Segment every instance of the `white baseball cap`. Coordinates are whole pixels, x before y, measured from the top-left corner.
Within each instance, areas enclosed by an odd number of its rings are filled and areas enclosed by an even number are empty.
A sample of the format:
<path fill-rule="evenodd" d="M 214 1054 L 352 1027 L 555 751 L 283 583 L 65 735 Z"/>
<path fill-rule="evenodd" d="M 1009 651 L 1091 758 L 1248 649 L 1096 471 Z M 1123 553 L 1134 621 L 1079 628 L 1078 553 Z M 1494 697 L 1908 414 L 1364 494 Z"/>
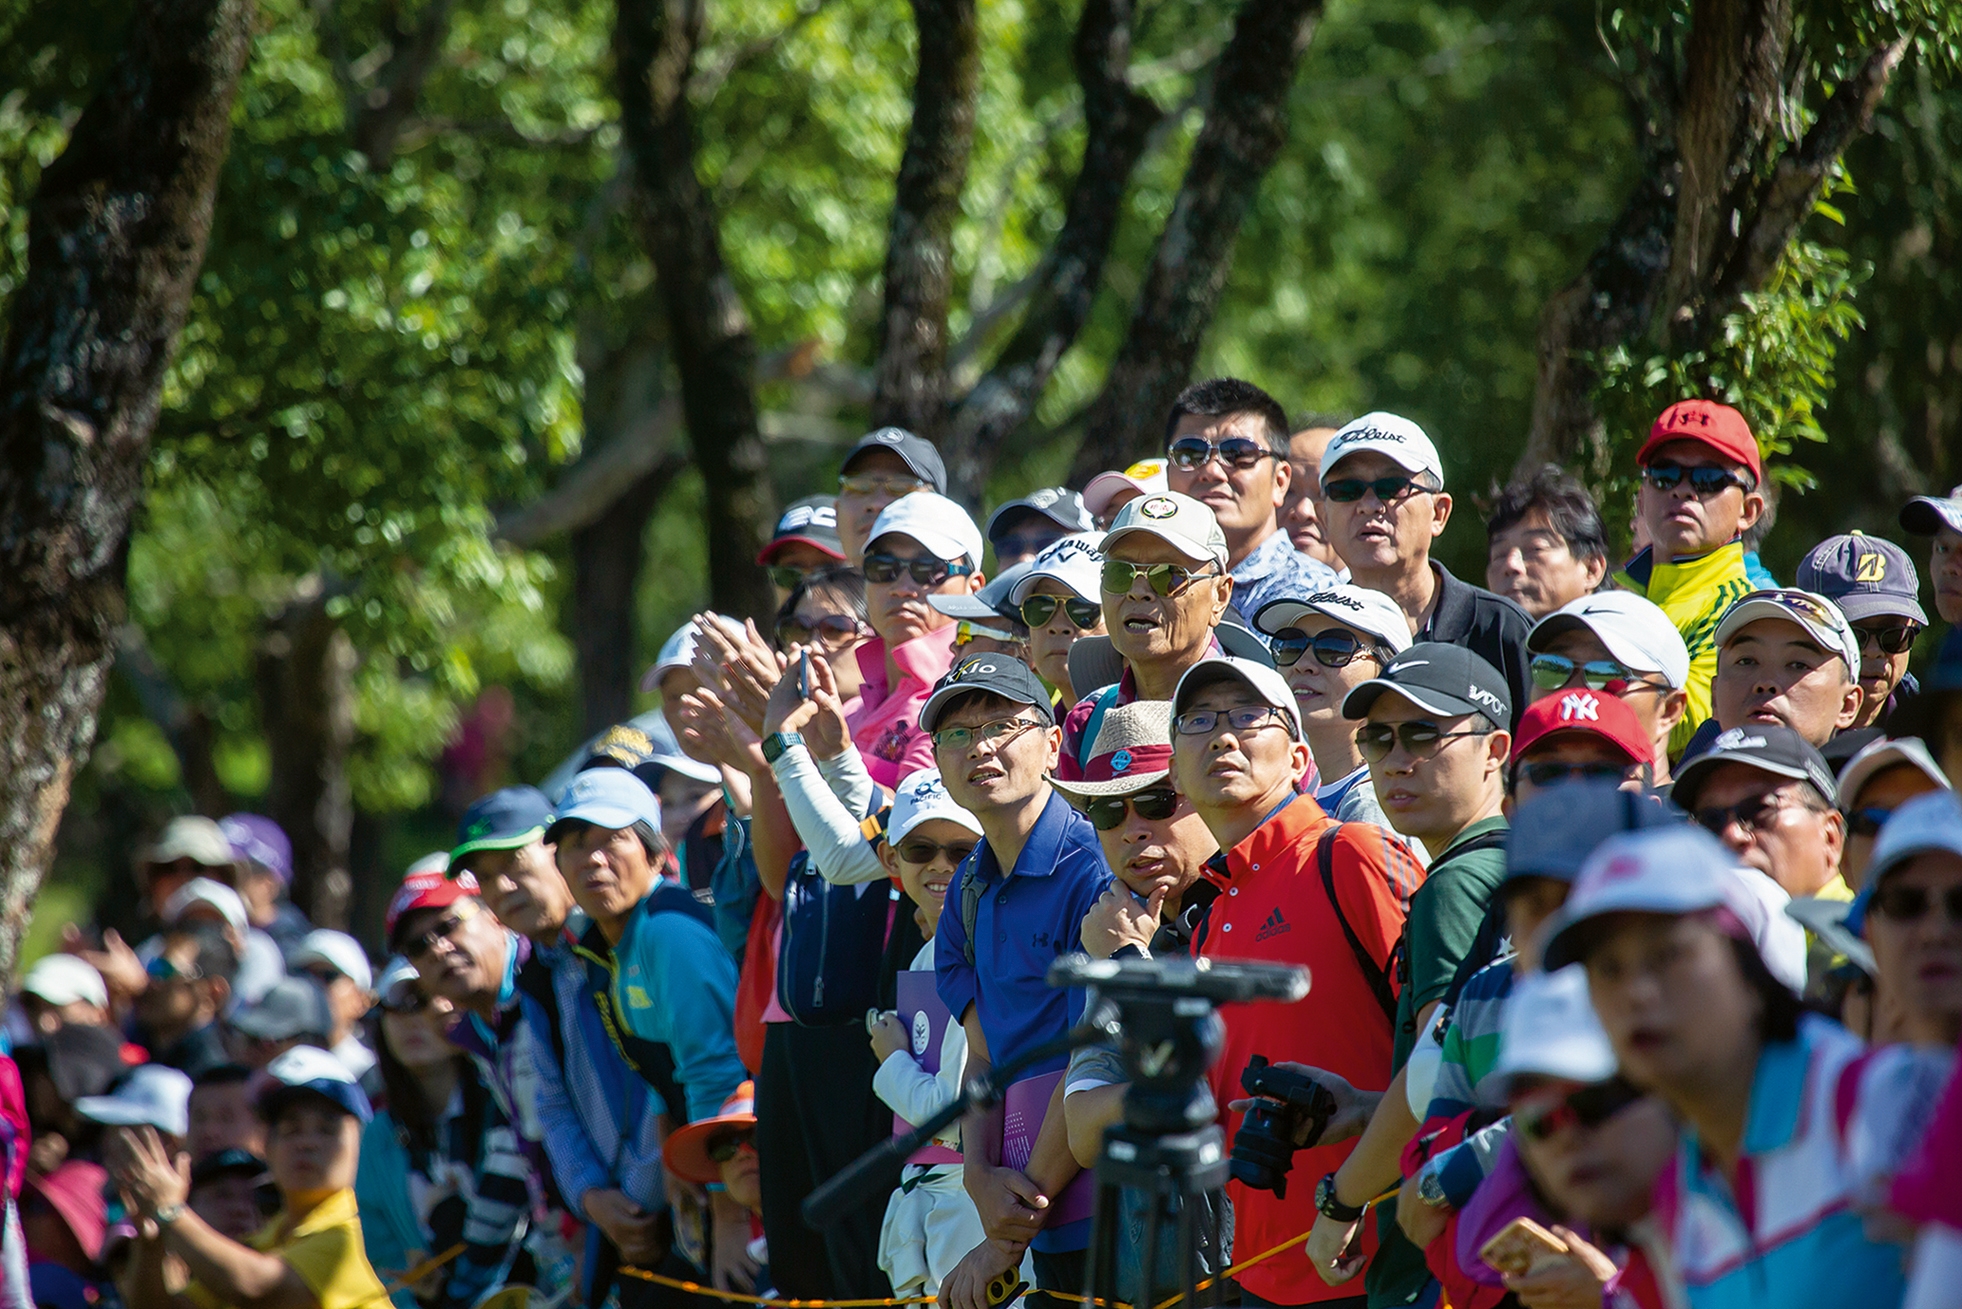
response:
<path fill-rule="evenodd" d="M 1321 460 L 1321 481 L 1325 487 L 1341 461 L 1350 455 L 1371 451 L 1382 454 L 1412 474 L 1428 473 L 1436 480 L 1437 490 L 1444 487 L 1444 476 L 1440 457 L 1433 442 L 1417 423 L 1401 416 L 1383 411 L 1375 411 L 1357 418 L 1339 430 L 1326 447 Z"/>
<path fill-rule="evenodd" d="M 1344 583 L 1314 592 L 1300 599 L 1286 598 L 1274 600 L 1261 607 L 1252 620 L 1255 628 L 1269 636 L 1291 627 L 1300 627 L 1309 614 L 1316 614 L 1374 636 L 1395 654 L 1400 654 L 1412 644 L 1410 627 L 1402 609 L 1385 593 Z"/>
<path fill-rule="evenodd" d="M 1540 1076 L 1587 1084 L 1606 1081 L 1616 1073 L 1619 1061 L 1592 1005 L 1584 966 L 1575 964 L 1547 973 L 1532 973 L 1517 979 L 1505 1003 L 1498 1058 L 1491 1073 L 1504 1084 L 1519 1076 Z"/>
<path fill-rule="evenodd" d="M 211 879 L 200 877 L 187 882 L 165 900 L 161 919 L 167 924 L 176 925 L 193 906 L 204 905 L 216 910 L 228 926 L 242 935 L 250 930 L 250 920 L 242 899 L 234 889 Z"/>
<path fill-rule="evenodd" d="M 1253 660 L 1226 656 L 1213 656 L 1201 660 L 1185 671 L 1178 682 L 1172 702 L 1174 718 L 1186 711 L 1192 698 L 1203 688 L 1223 680 L 1237 680 L 1253 690 L 1261 703 L 1282 711 L 1289 726 L 1291 739 L 1298 742 L 1303 740 L 1298 702 L 1282 674 L 1273 667 Z"/>
<path fill-rule="evenodd" d="M 695 656 L 698 637 L 696 623 L 692 620 L 671 634 L 659 649 L 656 662 L 642 675 L 639 686 L 642 693 L 652 693 L 658 690 L 661 678 L 666 672 L 676 668 L 691 668 Z"/>
<path fill-rule="evenodd" d="M 353 937 L 345 933 L 329 929 L 315 929 L 305 935 L 289 962 L 296 971 L 309 963 L 323 963 L 354 982 L 361 991 L 369 991 L 373 984 L 372 968 L 364 950 Z"/>
<path fill-rule="evenodd" d="M 1859 639 L 1838 607 L 1824 596 L 1794 588 L 1782 588 L 1756 591 L 1739 598 L 1723 614 L 1713 639 L 1720 650 L 1746 625 L 1764 619 L 1777 619 L 1797 625 L 1828 653 L 1839 655 L 1845 661 L 1850 677 L 1857 678 L 1861 660 Z"/>
<path fill-rule="evenodd" d="M 1170 462 L 1165 456 L 1142 459 L 1120 471 L 1106 471 L 1095 476 L 1083 489 L 1082 498 L 1085 507 L 1094 516 L 1101 517 L 1117 494 L 1129 490 L 1146 495 L 1165 492 L 1168 488 L 1167 468 Z"/>
<path fill-rule="evenodd" d="M 894 793 L 887 835 L 887 842 L 896 848 L 922 822 L 937 819 L 954 822 L 979 836 L 981 832 L 978 822 L 970 813 L 952 801 L 937 768 L 927 768 L 914 771 L 901 779 Z"/>
<path fill-rule="evenodd" d="M 1017 606 L 1032 593 L 1037 582 L 1046 578 L 1059 582 L 1082 599 L 1101 602 L 1100 577 L 1102 558 L 1099 552 L 1099 543 L 1103 538 L 1093 533 L 1080 533 L 1062 538 L 1044 549 L 1030 563 L 1029 569 L 1015 582 L 1008 597 L 1011 604 Z"/>
<path fill-rule="evenodd" d="M 917 541 L 937 558 L 950 563 L 966 558 L 973 567 L 980 567 L 984 548 L 982 533 L 966 510 L 954 500 L 935 492 L 919 491 L 899 498 L 882 510 L 867 537 L 867 553 L 883 535 L 903 534 Z"/>
<path fill-rule="evenodd" d="M 1952 790 L 1951 783 L 1922 740 L 1916 736 L 1892 739 L 1882 738 L 1870 742 L 1849 759 L 1840 772 L 1837 783 L 1840 806 L 1849 812 L 1856 804 L 1859 791 L 1878 773 L 1895 766 L 1907 766 L 1917 769 L 1943 790 Z"/>
<path fill-rule="evenodd" d="M 1624 591 L 1608 591 L 1581 596 L 1542 618 L 1528 633 L 1527 650 L 1536 653 L 1545 649 L 1552 639 L 1565 632 L 1585 628 L 1593 633 L 1617 661 L 1633 671 L 1659 673 L 1671 689 L 1682 689 L 1687 683 L 1691 660 L 1681 633 L 1660 607 L 1643 597 Z"/>
<path fill-rule="evenodd" d="M 28 969 L 20 983 L 20 991 L 57 1007 L 82 1001 L 107 1010 L 109 1001 L 106 985 L 98 970 L 79 957 L 64 953 L 55 953 L 43 957 Z"/>
<path fill-rule="evenodd" d="M 1195 499 L 1177 492 L 1168 491 L 1135 499 L 1122 506 L 1098 548 L 1106 556 L 1122 537 L 1135 533 L 1149 534 L 1167 542 L 1188 558 L 1199 563 L 1216 562 L 1224 569 L 1229 556 L 1227 543 L 1212 508 Z"/>
<path fill-rule="evenodd" d="M 75 1112 L 92 1121 L 111 1126 L 151 1126 L 166 1134 L 181 1137 L 188 1133 L 188 1103 L 193 1080 L 182 1071 L 152 1062 L 131 1069 L 110 1092 L 104 1095 L 78 1098 L 74 1103 Z"/>

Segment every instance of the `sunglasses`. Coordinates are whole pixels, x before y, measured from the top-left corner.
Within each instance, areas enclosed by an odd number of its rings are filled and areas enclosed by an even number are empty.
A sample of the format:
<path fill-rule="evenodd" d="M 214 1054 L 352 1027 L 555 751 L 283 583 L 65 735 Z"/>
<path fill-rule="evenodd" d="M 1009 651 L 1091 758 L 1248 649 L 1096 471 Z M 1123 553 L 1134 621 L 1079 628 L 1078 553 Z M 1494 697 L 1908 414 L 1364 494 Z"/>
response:
<path fill-rule="evenodd" d="M 309 966 L 298 970 L 303 974 L 317 982 L 324 989 L 331 988 L 334 982 L 346 975 L 331 967 L 319 966 Z"/>
<path fill-rule="evenodd" d="M 821 645 L 827 648 L 835 648 L 862 635 L 865 625 L 854 616 L 845 614 L 828 614 L 809 622 L 792 617 L 780 621 L 775 628 L 779 648 L 787 648 L 793 645 Z"/>
<path fill-rule="evenodd" d="M 1022 645 L 1025 639 L 1011 630 L 989 627 L 970 620 L 959 620 L 955 626 L 952 646 L 957 650 L 977 638 L 985 638 L 1007 644 Z"/>
<path fill-rule="evenodd" d="M 1574 763 L 1545 761 L 1520 764 L 1517 775 L 1539 788 L 1555 786 L 1570 780 L 1625 782 L 1639 766 L 1600 762 Z"/>
<path fill-rule="evenodd" d="M 897 581 L 902 572 L 908 574 L 914 582 L 923 587 L 935 587 L 954 576 L 963 576 L 972 572 L 972 567 L 965 562 L 953 563 L 932 557 L 904 558 L 882 552 L 867 555 L 864 560 L 862 571 L 868 583 L 887 584 Z"/>
<path fill-rule="evenodd" d="M 1104 591 L 1118 596 L 1129 593 L 1137 576 L 1144 576 L 1151 590 L 1160 597 L 1168 597 L 1184 589 L 1199 577 L 1217 575 L 1217 568 L 1210 566 L 1202 571 L 1167 563 L 1140 565 L 1118 560 L 1108 560 L 1102 565 L 1101 584 Z"/>
<path fill-rule="evenodd" d="M 1343 668 L 1358 657 L 1369 657 L 1381 664 L 1385 662 L 1382 653 L 1373 645 L 1340 628 L 1330 628 L 1310 636 L 1299 627 L 1289 627 L 1280 630 L 1270 638 L 1269 647 L 1277 667 L 1294 667 L 1304 654 L 1312 653 L 1317 663 L 1330 668 Z"/>
<path fill-rule="evenodd" d="M 1873 806 L 1855 808 L 1847 816 L 1849 834 L 1867 837 L 1874 837 L 1892 814 L 1892 808 Z"/>
<path fill-rule="evenodd" d="M 1181 735 L 1200 736 L 1212 734 L 1224 727 L 1237 732 L 1249 732 L 1271 725 L 1287 728 L 1291 722 L 1282 711 L 1267 705 L 1233 707 L 1226 710 L 1193 710 L 1173 718 L 1174 731 Z"/>
<path fill-rule="evenodd" d="M 1577 676 L 1583 679 L 1588 689 L 1617 695 L 1630 688 L 1662 689 L 1660 684 L 1643 679 L 1639 674 L 1612 660 L 1594 660 L 1582 662 L 1558 654 L 1542 653 L 1533 657 L 1530 664 L 1531 677 L 1539 689 L 1548 691 L 1559 690 L 1571 684 Z"/>
<path fill-rule="evenodd" d="M 1067 598 L 1050 595 L 1030 596 L 1021 603 L 1020 611 L 1024 622 L 1032 629 L 1046 626 L 1060 607 L 1069 621 L 1077 628 L 1087 630 L 1093 628 L 1101 621 L 1102 613 L 1101 606 L 1097 602 L 1072 597 Z"/>
<path fill-rule="evenodd" d="M 181 969 L 166 956 L 160 955 L 146 962 L 145 968 L 146 976 L 152 980 L 160 982 L 182 981 L 195 982 L 204 976 L 200 970 L 194 968 L 188 971 Z"/>
<path fill-rule="evenodd" d="M 952 727 L 939 729 L 930 734 L 934 749 L 965 751 L 980 743 L 995 742 L 998 750 L 1023 732 L 1040 725 L 1032 719 L 1018 718 L 990 722 L 974 727 Z"/>
<path fill-rule="evenodd" d="M 904 862 L 919 866 L 929 865 L 944 854 L 949 861 L 957 865 L 965 861 L 975 847 L 975 842 L 934 843 L 921 839 L 906 841 L 897 848 L 898 855 Z"/>
<path fill-rule="evenodd" d="M 1198 470 L 1217 457 L 1223 466 L 1238 470 L 1254 468 L 1262 459 L 1280 457 L 1263 444 L 1245 437 L 1229 437 L 1215 444 L 1197 436 L 1187 436 L 1172 442 L 1167 450 L 1171 463 L 1182 470 Z"/>
<path fill-rule="evenodd" d="M 857 475 L 840 475 L 839 486 L 842 493 L 864 496 L 883 494 L 896 498 L 927 488 L 928 483 L 916 477 L 896 474 L 861 474 Z"/>
<path fill-rule="evenodd" d="M 1962 924 L 1962 886 L 1952 886 L 1938 896 L 1926 888 L 1887 883 L 1877 888 L 1872 898 L 1872 905 L 1875 912 L 1898 922 L 1918 921 L 1929 913 L 1938 898 L 1949 921 Z"/>
<path fill-rule="evenodd" d="M 721 1133 L 712 1138 L 705 1149 L 710 1161 L 720 1164 L 728 1162 L 736 1158 L 741 1148 L 745 1146 L 753 1146 L 754 1131 L 750 1129 Z"/>
<path fill-rule="evenodd" d="M 1415 758 L 1425 758 L 1435 755 L 1448 740 L 1485 734 L 1471 730 L 1447 732 L 1438 723 L 1424 720 L 1395 723 L 1370 723 L 1358 730 L 1355 737 L 1357 746 L 1367 762 L 1374 764 L 1386 759 L 1400 740 L 1405 752 Z"/>
<path fill-rule="evenodd" d="M 809 570 L 790 565 L 779 564 L 767 566 L 766 573 L 775 587 L 784 590 L 792 590 L 809 575 Z"/>
<path fill-rule="evenodd" d="M 1750 483 L 1729 470 L 1712 466 L 1685 467 L 1674 462 L 1666 461 L 1649 465 L 1642 470 L 1642 479 L 1655 490 L 1666 492 L 1674 490 L 1687 479 L 1696 498 L 1707 498 L 1720 494 L 1733 486 L 1747 491 L 1751 489 Z"/>
<path fill-rule="evenodd" d="M 1530 1105 L 1515 1109 L 1512 1116 L 1514 1124 L 1532 1140 L 1544 1141 L 1566 1128 L 1592 1128 L 1604 1123 L 1624 1109 L 1643 1098 L 1644 1093 L 1617 1076 L 1606 1082 L 1582 1087 L 1563 1098 L 1547 1105 Z"/>
<path fill-rule="evenodd" d="M 1908 620 L 1896 625 L 1865 627 L 1854 624 L 1853 629 L 1862 651 L 1866 650 L 1870 644 L 1886 655 L 1898 655 L 1910 649 L 1922 630 L 1921 625 Z"/>
<path fill-rule="evenodd" d="M 477 911 L 473 908 L 466 908 L 470 901 L 460 901 L 451 911 L 420 935 L 404 943 L 401 950 L 405 957 L 416 960 L 436 951 L 439 942 L 452 945 L 454 934 L 466 923 L 475 917 Z"/>
<path fill-rule="evenodd" d="M 1389 504 L 1415 493 L 1429 493 L 1430 488 L 1412 478 L 1405 476 L 1388 476 L 1373 479 L 1345 478 L 1332 480 L 1324 484 L 1323 493 L 1325 499 L 1340 503 L 1354 503 L 1362 500 L 1365 494 L 1373 492 L 1381 503 Z"/>
<path fill-rule="evenodd" d="M 1179 805 L 1179 795 L 1169 787 L 1150 788 L 1130 795 L 1099 796 L 1082 805 L 1082 811 L 1097 831 L 1114 830 L 1125 821 L 1127 810 L 1135 810 L 1138 816 L 1149 821 L 1163 821 L 1173 816 Z"/>
<path fill-rule="evenodd" d="M 1701 808 L 1694 810 L 1691 816 L 1696 823 L 1719 837 L 1734 822 L 1747 836 L 1775 822 L 1778 814 L 1791 806 L 1776 792 L 1739 802 L 1730 806 Z"/>

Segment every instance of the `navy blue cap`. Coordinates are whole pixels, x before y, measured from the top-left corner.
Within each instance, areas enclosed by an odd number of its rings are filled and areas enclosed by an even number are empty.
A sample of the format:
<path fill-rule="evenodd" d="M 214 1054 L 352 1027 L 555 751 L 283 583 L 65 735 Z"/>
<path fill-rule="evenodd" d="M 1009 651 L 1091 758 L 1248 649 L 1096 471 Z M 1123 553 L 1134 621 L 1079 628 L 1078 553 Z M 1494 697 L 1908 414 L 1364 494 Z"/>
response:
<path fill-rule="evenodd" d="M 460 872 L 464 856 L 479 850 L 507 850 L 526 846 L 541 836 L 552 819 L 552 806 L 542 792 L 530 786 L 515 786 L 501 789 L 480 798 L 471 804 L 460 821 L 455 844 L 450 853 L 450 870 Z"/>
<path fill-rule="evenodd" d="M 1907 553 L 1891 541 L 1857 532 L 1831 537 L 1817 545 L 1800 564 L 1796 576 L 1796 587 L 1824 596 L 1835 603 L 1849 621 L 1885 616 L 1904 616 L 1924 625 L 1929 621 L 1918 601 L 1919 577 Z"/>
<path fill-rule="evenodd" d="M 365 1125 L 373 1119 L 372 1106 L 359 1084 L 338 1058 L 316 1046 L 298 1045 L 278 1055 L 265 1068 L 261 1087 L 256 1097 L 259 1115 L 268 1122 L 275 1122 L 284 1105 L 305 1095 L 323 1098 Z"/>
<path fill-rule="evenodd" d="M 1026 663 L 1005 654 L 986 653 L 971 655 L 959 661 L 939 680 L 919 712 L 919 727 L 924 732 L 931 733 L 935 730 L 940 717 L 952 703 L 971 692 L 991 693 L 1012 702 L 1036 708 L 1045 722 L 1054 724 L 1054 716 L 1048 691 Z"/>
<path fill-rule="evenodd" d="M 945 465 L 936 447 L 929 441 L 903 428 L 889 425 L 867 434 L 852 446 L 840 464 L 840 477 L 847 475 L 852 465 L 863 453 L 875 449 L 887 449 L 898 455 L 916 476 L 929 483 L 935 492 L 945 495 L 947 484 Z"/>
<path fill-rule="evenodd" d="M 258 1178 L 267 1174 L 270 1168 L 265 1160 L 242 1148 L 233 1147 L 212 1152 L 193 1164 L 191 1183 L 194 1189 L 222 1176 L 235 1175 Z"/>
<path fill-rule="evenodd" d="M 1506 843 L 1507 870 L 1505 881 L 1531 876 L 1552 878 L 1571 883 L 1589 858 L 1604 840 L 1620 833 L 1685 823 L 1688 817 L 1655 795 L 1633 793 L 1602 782 L 1577 781 L 1558 784 L 1531 797 L 1513 813 Z"/>

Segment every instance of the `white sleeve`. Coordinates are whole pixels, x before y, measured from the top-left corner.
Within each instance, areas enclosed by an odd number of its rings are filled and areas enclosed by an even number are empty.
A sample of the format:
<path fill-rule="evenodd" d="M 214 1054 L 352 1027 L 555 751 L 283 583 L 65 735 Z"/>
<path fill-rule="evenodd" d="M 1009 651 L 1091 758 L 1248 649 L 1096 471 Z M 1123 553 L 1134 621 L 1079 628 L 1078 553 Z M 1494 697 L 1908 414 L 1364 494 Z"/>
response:
<path fill-rule="evenodd" d="M 863 763 L 863 758 L 856 746 L 850 746 L 832 759 L 815 759 L 816 766 L 833 793 L 851 813 L 862 818 L 870 816 L 874 809 L 877 794 L 875 785 Z"/>
<path fill-rule="evenodd" d="M 791 745 L 772 763 L 772 771 L 797 834 L 809 853 L 811 864 L 834 885 L 867 883 L 887 878 L 887 873 L 861 829 L 861 820 L 833 793 L 805 746 Z"/>

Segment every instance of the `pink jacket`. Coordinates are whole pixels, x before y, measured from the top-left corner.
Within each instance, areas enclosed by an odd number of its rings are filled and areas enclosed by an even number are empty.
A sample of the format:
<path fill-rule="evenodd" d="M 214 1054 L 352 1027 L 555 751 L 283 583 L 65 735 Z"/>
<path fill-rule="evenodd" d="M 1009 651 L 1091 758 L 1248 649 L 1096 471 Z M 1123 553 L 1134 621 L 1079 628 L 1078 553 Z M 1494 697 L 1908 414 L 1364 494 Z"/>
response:
<path fill-rule="evenodd" d="M 918 727 L 918 714 L 936 682 L 954 663 L 951 629 L 943 626 L 893 648 L 891 655 L 902 676 L 896 686 L 888 686 L 886 667 L 887 648 L 883 639 L 875 636 L 858 647 L 856 653 L 864 679 L 859 706 L 846 722 L 863 757 L 867 771 L 876 784 L 891 789 L 910 772 L 933 765 L 931 741 Z"/>

